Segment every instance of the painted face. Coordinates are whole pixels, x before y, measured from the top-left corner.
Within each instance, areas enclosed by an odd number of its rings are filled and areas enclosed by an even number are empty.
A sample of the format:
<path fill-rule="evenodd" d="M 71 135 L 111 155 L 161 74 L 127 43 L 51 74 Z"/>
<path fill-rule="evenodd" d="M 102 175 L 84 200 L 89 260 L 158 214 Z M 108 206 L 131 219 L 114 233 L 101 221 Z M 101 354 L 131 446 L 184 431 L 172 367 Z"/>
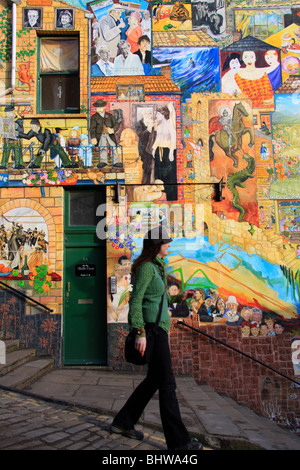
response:
<path fill-rule="evenodd" d="M 263 336 L 267 336 L 268 330 L 267 325 L 262 325 L 260 329 L 260 334 Z"/>
<path fill-rule="evenodd" d="M 96 110 L 99 114 L 100 112 L 100 114 L 105 112 L 105 107 L 97 107 Z"/>
<path fill-rule="evenodd" d="M 62 15 L 61 19 L 61 23 L 62 25 L 66 25 L 72 22 L 71 21 L 71 20 L 69 16 L 67 15 Z"/>
<path fill-rule="evenodd" d="M 258 336 L 259 334 L 259 329 L 256 327 L 252 327 L 251 330 L 251 335 L 254 336 Z"/>
<path fill-rule="evenodd" d="M 144 39 L 144 40 L 141 41 L 140 45 L 140 49 L 144 51 L 148 50 L 149 46 L 149 42 L 148 41 Z"/>
<path fill-rule="evenodd" d="M 254 51 L 246 51 L 244 52 L 243 53 L 242 58 L 245 64 L 248 65 L 254 65 L 256 60 L 256 56 Z"/>
<path fill-rule="evenodd" d="M 170 286 L 169 290 L 169 294 L 173 296 L 173 295 L 177 295 L 179 292 L 178 287 L 174 285 Z"/>
<path fill-rule="evenodd" d="M 241 66 L 241 65 L 238 59 L 236 57 L 235 59 L 231 59 L 229 64 L 230 68 L 230 69 L 234 70 L 238 70 Z"/>
<path fill-rule="evenodd" d="M 31 124 L 31 127 L 34 132 L 38 132 L 38 131 L 40 127 L 38 124 Z"/>
<path fill-rule="evenodd" d="M 125 57 L 123 58 L 127 58 L 129 54 L 130 50 L 130 45 L 128 44 L 124 44 L 122 47 L 121 51 L 123 56 Z"/>
<path fill-rule="evenodd" d="M 252 315 L 253 321 L 257 322 L 261 321 L 262 317 L 262 313 L 258 310 L 254 310 L 252 313 Z"/>
<path fill-rule="evenodd" d="M 195 298 L 198 300 L 202 299 L 203 297 L 202 293 L 198 291 L 196 291 L 195 294 Z"/>
<path fill-rule="evenodd" d="M 227 302 L 227 308 L 231 311 L 235 313 L 237 310 L 237 305 L 234 303 L 229 302 L 228 304 Z"/>
<path fill-rule="evenodd" d="M 276 335 L 281 334 L 282 334 L 284 330 L 283 327 L 279 324 L 275 324 L 274 330 L 275 330 Z"/>
<path fill-rule="evenodd" d="M 265 54 L 265 59 L 268 65 L 271 66 L 277 65 L 279 63 L 278 60 L 277 54 L 270 51 Z"/>
<path fill-rule="evenodd" d="M 109 54 L 108 49 L 102 49 L 99 53 L 100 58 L 104 61 L 107 62 L 109 57 Z"/>
<path fill-rule="evenodd" d="M 242 314 L 242 316 L 246 322 L 247 321 L 250 319 L 251 314 L 251 310 L 249 309 L 243 309 Z"/>
<path fill-rule="evenodd" d="M 242 336 L 245 337 L 247 336 L 247 338 L 250 334 L 250 327 L 248 326 L 243 326 L 242 331 Z"/>

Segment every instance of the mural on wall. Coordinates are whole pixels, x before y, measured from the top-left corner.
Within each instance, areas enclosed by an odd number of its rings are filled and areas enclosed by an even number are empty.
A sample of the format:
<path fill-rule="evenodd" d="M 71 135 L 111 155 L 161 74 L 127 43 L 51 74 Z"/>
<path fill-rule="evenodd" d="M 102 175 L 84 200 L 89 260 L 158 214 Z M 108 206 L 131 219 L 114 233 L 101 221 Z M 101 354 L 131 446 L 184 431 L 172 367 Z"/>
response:
<path fill-rule="evenodd" d="M 203 92 L 212 91 L 210 92 L 220 91 L 220 84 L 219 53 L 218 48 L 176 47 L 153 47 L 153 68 L 154 74 L 163 74 L 165 67 L 171 67 L 171 78 L 180 88 L 183 95 L 183 100 L 190 97 L 192 92 Z"/>
<path fill-rule="evenodd" d="M 298 98 L 298 93 L 279 93 L 275 95 L 276 108 L 271 117 L 272 123 L 274 163 L 275 181 L 271 183 L 270 192 L 271 198 L 282 199 L 296 199 L 300 197 L 299 187 L 300 177 L 300 120 L 299 107 L 297 106 Z"/>
<path fill-rule="evenodd" d="M 299 222 L 299 132 L 297 79 L 300 69 L 299 9 L 256 1 L 232 1 L 150 2 L 138 1 L 133 4 L 102 1 L 71 0 L 61 8 L 48 6 L 20 9 L 18 35 L 15 94 L 19 101 L 26 104 L 3 107 L 0 132 L 2 140 L 0 185 L 17 184 L 27 190 L 55 186 L 87 184 L 109 184 L 114 178 L 121 177 L 126 186 L 128 212 L 109 218 L 107 265 L 107 274 L 117 279 L 117 292 L 111 295 L 108 287 L 108 321 L 111 325 L 126 324 L 131 286 L 130 264 L 139 251 L 144 230 L 151 223 L 167 224 L 174 239 L 167 261 L 170 292 L 179 292 L 187 287 L 195 288 L 195 297 L 182 305 L 171 305 L 170 316 L 197 315 L 201 323 L 240 325 L 242 337 L 253 337 L 289 332 L 297 339 L 292 342 L 293 366 L 299 371 L 299 262 L 300 257 Z M 88 120 L 87 80 L 81 78 L 81 115 L 73 119 L 48 115 L 33 118 L 37 86 L 35 74 L 36 64 L 53 64 L 53 58 L 61 57 L 62 49 L 51 51 L 43 40 L 42 58 L 38 56 L 36 33 L 41 27 L 61 33 L 76 30 L 77 7 L 93 12 L 91 42 L 92 116 L 96 115 L 95 99 L 105 101 L 103 113 L 111 119 L 114 139 L 108 150 L 116 147 L 122 167 L 112 169 L 103 159 L 100 141 L 102 135 L 92 136 L 89 131 L 96 118 Z M 60 280 L 49 264 L 47 224 L 41 218 L 37 224 L 25 222 L 21 208 L 14 214 L 1 214 L 1 269 L 6 280 L 18 280 L 18 286 L 43 294 L 53 287 L 53 281 Z M 8 9 L 3 11 L 1 62 L 9 62 L 11 55 L 11 37 L 5 33 L 10 26 Z M 196 208 L 186 208 L 188 202 L 209 206 L 209 216 L 205 221 L 203 235 L 197 228 Z M 215 201 L 209 184 L 223 179 L 225 183 L 222 201 Z M 206 110 L 200 105 L 211 93 L 220 93 L 219 99 L 214 94 Z M 71 46 L 65 58 L 77 62 Z M 195 107 L 191 103 L 193 92 L 201 95 Z M 280 90 L 291 82 L 294 88 L 288 93 Z M 25 254 L 30 273 L 28 277 L 24 275 Z M 20 245 L 17 250 L 9 248 L 15 238 Z M 157 87 L 157 78 L 164 78 L 163 86 Z M 33 245 L 35 227 L 39 234 Z M 181 213 L 189 215 L 179 223 Z M 52 26 L 46 23 L 52 14 Z M 170 83 L 175 84 L 171 97 Z M 81 70 L 87 71 L 88 60 Z M 142 84 L 137 77 L 145 76 Z"/>
<path fill-rule="evenodd" d="M 281 84 L 281 69 L 279 53 L 279 49 L 251 36 L 247 37 L 226 47 L 221 50 L 222 76 L 222 91 L 228 92 L 232 94 L 243 93 L 251 99 L 253 107 L 272 107 L 274 104 L 274 90 L 277 90 Z"/>
<path fill-rule="evenodd" d="M 153 3 L 152 8 L 152 25 L 153 31 L 166 31 L 175 29 L 184 31 L 188 30 L 192 30 L 192 8 L 190 3 L 178 2 L 171 3 Z"/>
<path fill-rule="evenodd" d="M 269 36 L 266 42 L 273 46 L 275 46 L 279 48 L 281 52 L 282 74 L 282 81 L 284 82 L 290 75 L 299 74 L 299 68 L 300 64 L 299 60 L 300 56 L 300 29 L 299 25 L 293 23 L 287 27 L 280 30 L 274 34 Z"/>
<path fill-rule="evenodd" d="M 250 337 L 276 335 L 289 331 L 294 334 L 299 329 L 299 312 L 295 305 L 292 291 L 287 294 L 285 278 L 279 266 L 272 264 L 256 255 L 249 255 L 241 248 L 232 244 L 217 243 L 213 245 L 209 241 L 209 237 L 195 232 L 195 237 L 189 239 L 182 237 L 174 239 L 166 260 L 169 289 L 181 291 L 188 289 L 195 289 L 195 296 L 182 306 L 181 313 L 174 314 L 174 306 L 170 308 L 170 315 L 182 317 L 192 315 L 198 316 L 200 323 L 214 323 L 242 327 L 242 337 Z M 128 308 L 126 295 L 130 293 L 130 262 L 127 256 L 118 250 L 114 255 L 115 265 L 109 272 L 117 277 L 120 290 L 112 299 L 110 307 L 113 313 L 118 308 L 125 314 Z M 135 225 L 134 235 L 135 250 L 131 252 L 131 262 L 139 255 L 144 234 L 148 226 L 149 206 L 140 204 L 131 206 L 132 214 L 131 220 Z M 124 317 L 119 313 L 114 321 L 124 322 Z M 156 210 L 157 214 L 163 217 L 163 210 L 160 205 Z M 114 300 L 117 304 L 112 308 Z M 139 220 L 136 215 L 142 215 Z"/>
<path fill-rule="evenodd" d="M 136 75 L 151 75 L 151 24 L 150 13 L 147 9 L 143 9 L 138 3 L 130 8 L 110 1 L 106 2 L 96 2 L 91 4 L 91 9 L 95 15 L 92 25 L 92 45 L 93 54 L 92 61 L 91 76 Z"/>
<path fill-rule="evenodd" d="M 157 192 L 165 185 L 163 192 L 163 196 L 167 200 L 177 200 L 177 187 L 169 184 L 177 182 L 177 146 L 176 123 L 176 110 L 174 102 L 160 101 L 158 100 L 154 102 L 148 101 L 144 103 L 119 102 L 110 104 L 110 109 L 111 113 L 121 115 L 121 134 L 119 134 L 117 142 L 123 146 L 123 152 L 124 166 L 131 169 L 128 182 L 132 183 L 149 185 L 154 183 L 156 187 L 151 186 L 151 192 L 156 193 L 152 196 L 156 198 Z M 140 192 L 148 192 L 146 187 L 140 186 Z M 151 198 L 150 194 L 146 197 Z"/>
<path fill-rule="evenodd" d="M 30 208 L 21 207 L 17 209 L 11 209 L 0 216 L 0 240 L 1 244 L 0 253 L 0 276 L 5 277 L 5 280 L 13 280 L 18 281 L 19 288 L 33 287 L 37 292 L 42 293 L 49 291 L 52 285 L 52 282 L 61 280 L 60 276 L 53 272 L 48 255 L 48 228 L 46 223 L 42 216 L 36 211 Z"/>
<path fill-rule="evenodd" d="M 204 1 L 200 0 L 192 0 L 192 7 L 193 29 L 201 29 L 205 28 L 207 33 L 213 37 L 213 38 L 217 39 L 225 32 L 226 28 L 225 0 Z"/>
<path fill-rule="evenodd" d="M 222 100 L 212 100 L 209 102 L 210 142 L 210 149 L 211 171 L 212 175 L 227 182 L 224 194 L 225 199 L 220 202 L 212 202 L 213 211 L 219 212 L 223 212 L 224 216 L 236 219 L 241 222 L 246 221 L 253 223 L 257 225 L 258 221 L 258 217 L 256 199 L 256 167 L 254 149 L 254 137 L 252 123 L 252 109 L 250 103 L 246 101 Z"/>

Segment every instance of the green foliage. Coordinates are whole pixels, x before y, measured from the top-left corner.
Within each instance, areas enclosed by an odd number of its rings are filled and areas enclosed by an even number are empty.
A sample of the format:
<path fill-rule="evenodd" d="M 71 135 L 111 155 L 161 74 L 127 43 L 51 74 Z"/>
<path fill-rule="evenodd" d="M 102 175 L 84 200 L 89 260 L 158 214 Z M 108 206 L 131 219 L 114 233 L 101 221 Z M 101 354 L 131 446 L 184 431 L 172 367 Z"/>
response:
<path fill-rule="evenodd" d="M 8 7 L 4 7 L 0 13 L 0 61 L 5 62 L 11 60 L 11 55 L 12 35 L 12 29 L 10 15 Z"/>
<path fill-rule="evenodd" d="M 287 295 L 288 293 L 290 285 L 292 288 L 293 296 L 295 300 L 297 298 L 296 297 L 300 298 L 300 272 L 298 269 L 295 274 L 292 269 L 288 268 L 284 265 L 280 265 L 280 267 L 283 273 L 287 280 Z"/>
<path fill-rule="evenodd" d="M 0 13 L 0 59 L 3 63 L 11 61 L 12 45 L 12 30 L 11 15 L 9 7 L 4 7 Z M 34 39 L 33 44 L 29 43 L 26 44 L 26 47 L 17 51 L 16 56 L 19 60 L 24 61 L 29 57 L 35 54 L 36 48 L 36 39 Z M 16 32 L 17 39 L 30 34 L 30 30 L 23 28 Z"/>

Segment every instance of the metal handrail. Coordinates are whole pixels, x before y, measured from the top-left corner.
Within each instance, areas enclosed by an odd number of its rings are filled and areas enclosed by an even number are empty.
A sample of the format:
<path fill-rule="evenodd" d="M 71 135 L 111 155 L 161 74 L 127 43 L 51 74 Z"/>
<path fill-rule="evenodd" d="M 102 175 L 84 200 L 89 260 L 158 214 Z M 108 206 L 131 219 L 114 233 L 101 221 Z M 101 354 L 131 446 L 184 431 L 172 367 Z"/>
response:
<path fill-rule="evenodd" d="M 0 281 L 0 284 L 4 286 L 12 291 L 18 295 L 29 300 L 34 303 L 46 310 L 50 312 L 53 312 L 53 310 L 37 301 L 16 289 Z"/>
<path fill-rule="evenodd" d="M 300 386 L 300 383 L 292 378 L 286 375 L 257 359 L 238 349 L 233 347 L 222 341 L 202 331 L 187 324 L 184 321 L 180 320 L 178 322 L 177 320 L 177 325 L 182 325 L 187 327 L 213 340 L 234 351 L 254 361 L 278 374 L 287 379 Z"/>

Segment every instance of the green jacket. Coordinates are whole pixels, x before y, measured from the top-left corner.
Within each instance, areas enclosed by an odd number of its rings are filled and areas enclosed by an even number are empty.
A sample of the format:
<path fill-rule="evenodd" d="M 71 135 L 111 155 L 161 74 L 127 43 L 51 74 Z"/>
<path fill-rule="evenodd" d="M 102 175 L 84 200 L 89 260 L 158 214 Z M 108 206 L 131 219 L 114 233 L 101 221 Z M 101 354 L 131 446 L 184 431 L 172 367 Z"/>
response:
<path fill-rule="evenodd" d="M 166 285 L 167 278 L 165 270 L 165 261 L 157 256 L 154 262 L 147 262 L 140 266 L 136 274 L 132 291 L 130 296 L 128 321 L 130 330 L 137 329 L 142 329 L 145 327 L 145 323 L 150 322 L 154 323 L 156 319 L 158 312 L 162 294 L 165 293 L 164 298 L 159 326 L 167 332 L 169 332 L 171 322 L 168 310 L 168 297 L 166 291 L 167 283 Z M 174 297 L 181 297 L 179 296 L 173 296 L 171 301 L 175 302 Z"/>

